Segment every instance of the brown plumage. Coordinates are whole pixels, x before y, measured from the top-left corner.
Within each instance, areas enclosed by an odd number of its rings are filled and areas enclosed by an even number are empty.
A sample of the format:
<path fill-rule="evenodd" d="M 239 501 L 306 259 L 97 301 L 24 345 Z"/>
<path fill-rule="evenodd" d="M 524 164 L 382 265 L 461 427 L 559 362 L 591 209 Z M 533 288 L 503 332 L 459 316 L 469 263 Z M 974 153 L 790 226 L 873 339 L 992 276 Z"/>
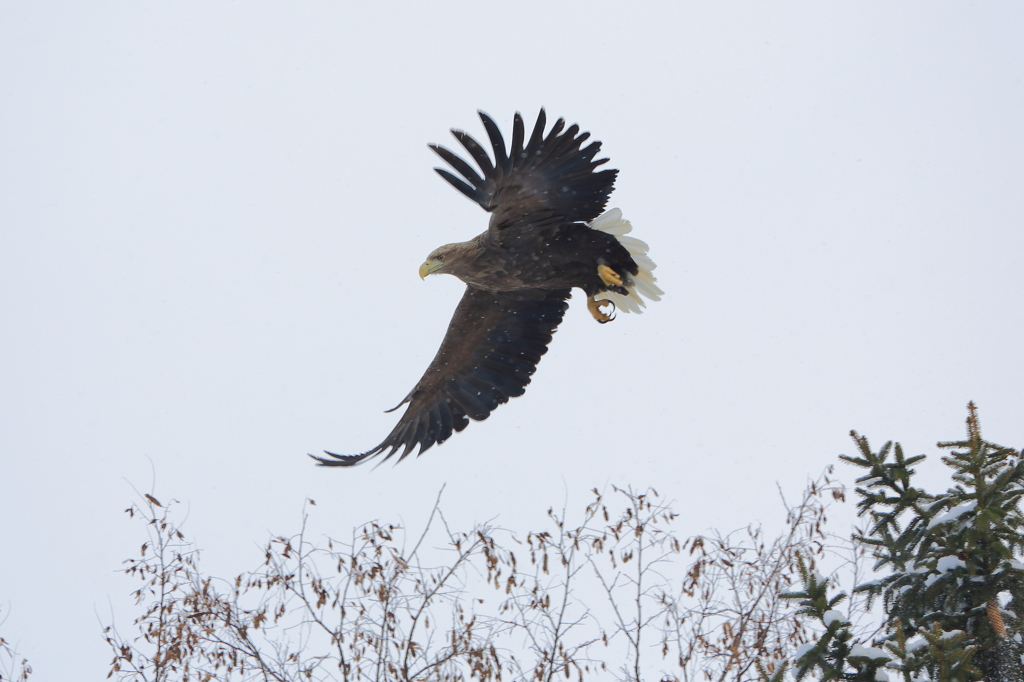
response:
<path fill-rule="evenodd" d="M 596 170 L 608 159 L 593 160 L 600 148 L 599 141 L 582 147 L 590 133 L 580 133 L 577 124 L 565 129 L 561 118 L 545 136 L 545 114 L 542 108 L 530 139 L 525 143 L 522 116 L 515 114 L 511 147 L 509 151 L 493 119 L 479 112 L 493 149 L 494 161 L 470 135 L 456 129 L 451 132 L 480 167 L 482 174 L 452 152 L 435 144 L 430 147 L 463 177 L 442 169 L 434 169 L 452 185 L 491 214 L 488 230 L 467 242 L 445 245 L 432 252 L 420 269 L 421 277 L 439 273 L 456 275 L 468 285 L 436 356 L 416 386 L 395 409 L 409 403 L 398 424 L 380 445 L 360 455 L 314 457 L 322 466 L 352 466 L 376 455 L 407 457 L 417 445 L 421 453 L 466 427 L 469 419 L 482 420 L 510 398 L 522 395 L 564 314 L 572 287 L 582 288 L 588 298 L 588 308 L 599 322 L 612 319 L 597 307 L 611 302 L 639 313 L 639 292 L 656 301 L 662 292 L 655 286 L 645 243 L 623 235 L 631 229 L 616 209 L 602 216 L 618 170 Z"/>

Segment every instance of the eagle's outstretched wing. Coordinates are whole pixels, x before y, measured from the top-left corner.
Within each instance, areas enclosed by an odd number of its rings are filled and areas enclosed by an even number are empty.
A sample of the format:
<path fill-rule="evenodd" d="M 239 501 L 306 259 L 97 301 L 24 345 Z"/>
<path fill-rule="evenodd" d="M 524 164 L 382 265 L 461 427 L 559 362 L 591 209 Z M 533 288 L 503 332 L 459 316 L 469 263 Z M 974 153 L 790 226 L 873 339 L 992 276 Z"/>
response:
<path fill-rule="evenodd" d="M 582 148 L 590 133 L 579 133 L 579 125 L 573 124 L 562 133 L 565 123 L 560 117 L 545 137 L 546 114 L 542 108 L 531 136 L 524 146 L 524 126 L 521 114 L 515 113 L 511 149 L 506 151 L 504 140 L 494 121 L 484 111 L 479 113 L 490 140 L 494 156 L 493 163 L 483 148 L 468 133 L 453 129 L 452 133 L 481 168 L 482 176 L 468 163 L 451 151 L 438 145 L 429 146 L 464 178 L 440 168 L 434 169 L 453 186 L 493 215 L 491 222 L 491 232 L 515 228 L 539 228 L 567 222 L 589 222 L 601 214 L 613 189 L 617 169 L 595 170 L 609 159 L 593 160 L 602 145 L 596 141 Z"/>
<path fill-rule="evenodd" d="M 351 466 L 386 451 L 385 460 L 403 448 L 398 459 L 403 459 L 418 445 L 421 453 L 466 427 L 468 419 L 483 420 L 499 405 L 524 393 L 534 371 L 566 309 L 570 290 L 495 292 L 468 287 L 456 310 L 437 354 L 416 386 L 395 409 L 405 403 L 409 405 L 399 422 L 380 445 L 362 454 L 345 456 L 326 452 L 327 457 L 312 456 L 323 466 Z"/>

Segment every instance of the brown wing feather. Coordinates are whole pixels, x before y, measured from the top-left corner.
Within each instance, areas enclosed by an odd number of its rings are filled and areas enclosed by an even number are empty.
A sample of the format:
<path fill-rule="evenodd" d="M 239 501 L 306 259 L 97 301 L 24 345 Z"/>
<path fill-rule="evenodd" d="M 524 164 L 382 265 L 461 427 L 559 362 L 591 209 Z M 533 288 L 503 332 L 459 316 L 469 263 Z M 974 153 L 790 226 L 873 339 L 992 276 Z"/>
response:
<path fill-rule="evenodd" d="M 546 116 L 542 108 L 530 139 L 523 148 L 524 130 L 521 114 L 515 114 L 511 150 L 505 154 L 505 143 L 497 126 L 487 114 L 479 112 L 490 141 L 495 158 L 493 163 L 484 148 L 465 132 L 456 130 L 451 131 L 483 172 L 482 176 L 468 163 L 449 150 L 436 144 L 429 147 L 464 177 L 459 177 L 444 169 L 434 169 L 458 190 L 492 214 L 491 231 L 538 228 L 569 222 L 589 222 L 601 214 L 614 187 L 617 169 L 595 170 L 608 159 L 593 160 L 602 145 L 596 141 L 582 148 L 590 133 L 579 134 L 579 127 L 574 124 L 563 132 L 564 120 L 559 118 L 545 137 Z"/>
<path fill-rule="evenodd" d="M 352 466 L 386 451 L 385 460 L 402 448 L 399 459 L 406 458 L 418 444 L 420 454 L 466 427 L 468 419 L 483 420 L 499 405 L 511 398 L 522 395 L 566 310 L 570 290 L 541 291 L 537 290 L 503 293 L 468 287 L 456 310 L 437 354 L 416 386 L 399 405 L 410 403 L 405 413 L 389 435 L 380 445 L 360 455 L 341 455 L 325 452 L 330 458 L 313 456 L 321 466 Z"/>

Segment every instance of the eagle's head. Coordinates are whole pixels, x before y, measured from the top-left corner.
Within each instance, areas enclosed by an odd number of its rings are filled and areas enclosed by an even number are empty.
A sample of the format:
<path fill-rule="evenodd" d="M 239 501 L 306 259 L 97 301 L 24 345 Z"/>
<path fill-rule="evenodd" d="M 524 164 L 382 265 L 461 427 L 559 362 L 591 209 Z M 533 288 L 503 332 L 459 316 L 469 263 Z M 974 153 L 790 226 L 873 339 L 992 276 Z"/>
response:
<path fill-rule="evenodd" d="M 449 244 L 439 247 L 429 254 L 426 260 L 419 268 L 419 274 L 422 279 L 429 275 L 438 273 L 460 275 L 462 270 L 461 266 L 466 264 L 471 246 L 469 242 Z"/>

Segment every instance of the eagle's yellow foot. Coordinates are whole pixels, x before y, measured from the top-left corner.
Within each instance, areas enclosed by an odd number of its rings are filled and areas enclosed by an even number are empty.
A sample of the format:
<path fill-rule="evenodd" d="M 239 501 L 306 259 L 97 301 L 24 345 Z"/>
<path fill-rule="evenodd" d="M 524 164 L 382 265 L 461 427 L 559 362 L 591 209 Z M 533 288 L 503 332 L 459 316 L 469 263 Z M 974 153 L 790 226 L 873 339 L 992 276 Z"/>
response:
<path fill-rule="evenodd" d="M 610 267 L 604 264 L 599 264 L 597 269 L 599 277 L 606 286 L 622 286 L 623 281 L 619 275 Z"/>
<path fill-rule="evenodd" d="M 588 297 L 587 302 L 588 309 L 597 322 L 604 324 L 613 319 L 613 315 L 604 313 L 599 307 L 603 305 L 608 305 L 612 306 L 612 312 L 614 312 L 614 303 L 608 300 L 597 300 L 593 297 Z"/>

